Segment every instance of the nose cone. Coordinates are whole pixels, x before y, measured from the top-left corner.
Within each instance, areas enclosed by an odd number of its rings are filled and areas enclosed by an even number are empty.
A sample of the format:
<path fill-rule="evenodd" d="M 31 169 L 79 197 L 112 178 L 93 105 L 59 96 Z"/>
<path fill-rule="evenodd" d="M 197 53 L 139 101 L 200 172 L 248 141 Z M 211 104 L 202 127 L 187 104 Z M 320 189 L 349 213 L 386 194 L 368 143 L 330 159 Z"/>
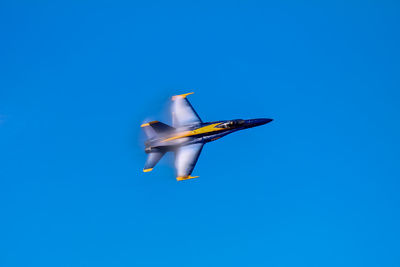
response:
<path fill-rule="evenodd" d="M 272 121 L 273 121 L 273 119 L 267 118 L 262 118 L 260 119 L 255 119 L 257 126 L 262 125 L 263 125 Z"/>
<path fill-rule="evenodd" d="M 263 125 L 272 121 L 273 121 L 273 119 L 267 118 L 261 118 L 257 119 L 253 119 L 247 120 L 247 123 L 248 127 L 254 127 L 258 126 Z"/>

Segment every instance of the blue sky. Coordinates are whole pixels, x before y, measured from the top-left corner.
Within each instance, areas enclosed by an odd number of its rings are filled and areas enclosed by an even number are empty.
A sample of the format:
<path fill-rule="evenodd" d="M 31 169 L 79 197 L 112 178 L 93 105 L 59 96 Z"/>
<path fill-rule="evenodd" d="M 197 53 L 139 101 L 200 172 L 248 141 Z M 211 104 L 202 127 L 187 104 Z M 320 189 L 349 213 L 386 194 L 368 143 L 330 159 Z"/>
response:
<path fill-rule="evenodd" d="M 393 1 L 335 1 L 331 3 L 279 1 L 275 2 L 255 1 L 143 2 L 89 1 L 70 3 L 43 1 L 36 3 L 4 1 L 0 4 L 0 74 L 0 266 L 233 266 L 400 266 L 399 166 L 400 64 L 399 5 Z M 145 157 L 139 125 L 146 119 L 156 119 L 171 123 L 165 113 L 170 95 L 195 91 L 190 100 L 204 121 L 240 118 L 270 117 L 276 119 L 270 124 L 231 135 L 205 146 L 193 174 L 201 178 L 185 182 L 176 182 L 170 157 L 164 158 L 152 173 L 142 173 Z"/>

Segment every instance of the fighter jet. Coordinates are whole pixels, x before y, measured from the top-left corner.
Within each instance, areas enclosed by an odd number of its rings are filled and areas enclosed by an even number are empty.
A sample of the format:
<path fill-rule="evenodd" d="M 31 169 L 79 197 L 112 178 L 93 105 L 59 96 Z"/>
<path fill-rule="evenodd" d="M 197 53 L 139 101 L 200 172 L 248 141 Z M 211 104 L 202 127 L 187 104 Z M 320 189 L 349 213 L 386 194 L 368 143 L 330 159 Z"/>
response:
<path fill-rule="evenodd" d="M 172 127 L 156 120 L 141 125 L 148 139 L 145 142 L 145 151 L 148 155 L 143 171 L 144 172 L 152 171 L 155 166 L 164 155 L 165 153 L 170 151 L 175 153 L 175 166 L 177 174 L 177 181 L 192 179 L 200 176 L 191 176 L 193 170 L 204 145 L 209 142 L 214 141 L 234 132 L 262 125 L 271 122 L 272 119 L 265 118 L 244 120 L 240 119 L 221 121 L 207 122 L 203 122 L 186 97 L 194 92 L 172 96 Z"/>

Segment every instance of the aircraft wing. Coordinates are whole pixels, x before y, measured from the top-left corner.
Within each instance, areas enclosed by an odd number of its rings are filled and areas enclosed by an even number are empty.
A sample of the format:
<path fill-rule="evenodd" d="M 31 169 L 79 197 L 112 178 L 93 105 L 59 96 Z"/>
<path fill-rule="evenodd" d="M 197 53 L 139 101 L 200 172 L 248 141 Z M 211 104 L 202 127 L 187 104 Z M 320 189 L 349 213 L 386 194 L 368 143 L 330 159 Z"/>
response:
<path fill-rule="evenodd" d="M 192 93 L 186 93 L 188 94 L 177 95 L 172 97 L 172 122 L 174 127 L 177 128 L 183 126 L 195 124 L 202 123 L 201 119 L 200 118 L 186 97 L 187 95 L 194 94 Z"/>
<path fill-rule="evenodd" d="M 178 181 L 190 179 L 199 177 L 197 176 L 194 177 L 190 176 L 195 166 L 204 144 L 202 143 L 195 143 L 197 144 L 192 144 L 183 146 L 178 148 L 175 153 L 175 165 L 177 173 L 177 179 Z"/>

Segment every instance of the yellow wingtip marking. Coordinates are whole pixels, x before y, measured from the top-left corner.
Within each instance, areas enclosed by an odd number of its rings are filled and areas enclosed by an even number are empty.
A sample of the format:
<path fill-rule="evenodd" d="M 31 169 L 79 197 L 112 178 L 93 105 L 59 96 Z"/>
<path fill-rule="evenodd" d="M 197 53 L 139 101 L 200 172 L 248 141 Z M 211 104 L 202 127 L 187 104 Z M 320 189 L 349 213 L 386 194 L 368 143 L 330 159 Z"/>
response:
<path fill-rule="evenodd" d="M 200 176 L 192 176 L 188 175 L 190 176 L 179 176 L 175 179 L 177 179 L 177 181 L 181 181 L 195 178 L 197 178 Z"/>
<path fill-rule="evenodd" d="M 143 169 L 143 172 L 149 172 L 153 170 L 153 168 L 149 168 L 147 169 Z"/>
<path fill-rule="evenodd" d="M 145 123 L 141 125 L 141 127 L 150 126 L 150 125 L 158 122 L 160 121 L 150 121 L 152 122 Z"/>
<path fill-rule="evenodd" d="M 183 94 L 172 96 L 172 100 L 176 100 L 178 98 L 185 98 L 189 95 L 194 94 L 194 92 L 190 92 L 190 93 Z"/>

